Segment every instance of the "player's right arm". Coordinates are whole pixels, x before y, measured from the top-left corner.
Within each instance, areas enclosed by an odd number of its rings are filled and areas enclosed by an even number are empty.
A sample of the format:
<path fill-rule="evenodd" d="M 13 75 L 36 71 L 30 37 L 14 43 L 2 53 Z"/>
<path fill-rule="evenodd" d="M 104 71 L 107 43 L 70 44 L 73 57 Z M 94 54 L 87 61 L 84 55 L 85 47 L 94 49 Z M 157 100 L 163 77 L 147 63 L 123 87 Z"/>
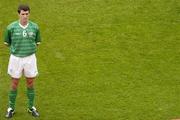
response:
<path fill-rule="evenodd" d="M 5 31 L 4 36 L 4 44 L 8 46 L 12 45 L 11 44 L 11 31 L 9 26 L 8 26 Z"/>

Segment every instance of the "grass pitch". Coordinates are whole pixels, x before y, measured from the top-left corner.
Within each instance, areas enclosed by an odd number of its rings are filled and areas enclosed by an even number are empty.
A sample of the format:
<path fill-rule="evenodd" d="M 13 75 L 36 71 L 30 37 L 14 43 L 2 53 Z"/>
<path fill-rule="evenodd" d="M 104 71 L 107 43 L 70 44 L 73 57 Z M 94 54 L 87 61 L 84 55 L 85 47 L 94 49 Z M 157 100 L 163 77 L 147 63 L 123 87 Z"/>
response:
<path fill-rule="evenodd" d="M 180 117 L 180 37 L 180 1 L 178 0 L 49 0 L 28 1 L 31 7 L 31 20 L 39 24 L 43 42 L 39 47 L 37 52 L 39 75 L 35 83 L 36 91 L 36 105 L 40 113 L 40 120 L 133 120 L 168 120 Z M 1 36 L 0 53 L 0 120 L 5 120 L 4 115 L 7 108 L 8 94 L 10 80 L 8 75 L 6 74 L 9 56 L 8 48 L 3 45 L 3 38 Z M 0 9 L 0 35 L 2 36 L 5 28 L 10 22 L 18 19 L 16 10 L 19 3 L 27 1 L 12 0 L 14 1 L 1 0 Z M 26 88 L 24 79 L 22 77 L 19 87 L 16 108 L 16 113 L 13 119 L 18 120 L 34 120 L 26 111 Z"/>

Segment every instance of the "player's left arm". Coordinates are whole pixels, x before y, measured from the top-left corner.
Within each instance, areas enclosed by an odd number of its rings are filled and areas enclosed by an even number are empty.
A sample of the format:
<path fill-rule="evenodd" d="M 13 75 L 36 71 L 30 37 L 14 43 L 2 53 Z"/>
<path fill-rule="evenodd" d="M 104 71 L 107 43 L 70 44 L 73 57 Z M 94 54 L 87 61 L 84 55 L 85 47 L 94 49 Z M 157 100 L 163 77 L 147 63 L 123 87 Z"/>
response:
<path fill-rule="evenodd" d="M 38 45 L 41 43 L 41 39 L 40 32 L 39 28 L 37 26 L 36 39 L 35 41 L 37 46 Z"/>

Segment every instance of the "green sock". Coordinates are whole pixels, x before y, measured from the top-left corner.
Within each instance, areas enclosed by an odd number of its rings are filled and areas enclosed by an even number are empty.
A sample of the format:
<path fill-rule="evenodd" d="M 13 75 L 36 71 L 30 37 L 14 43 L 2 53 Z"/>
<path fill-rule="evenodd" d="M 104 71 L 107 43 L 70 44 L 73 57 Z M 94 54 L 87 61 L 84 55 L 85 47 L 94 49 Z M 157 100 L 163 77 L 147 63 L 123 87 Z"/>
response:
<path fill-rule="evenodd" d="M 27 92 L 28 102 L 28 108 L 32 109 L 30 108 L 32 108 L 34 104 L 34 100 L 35 96 L 34 88 L 27 88 Z"/>
<path fill-rule="evenodd" d="M 9 95 L 9 107 L 12 107 L 10 108 L 15 109 L 15 103 L 17 94 L 17 90 L 10 90 Z"/>

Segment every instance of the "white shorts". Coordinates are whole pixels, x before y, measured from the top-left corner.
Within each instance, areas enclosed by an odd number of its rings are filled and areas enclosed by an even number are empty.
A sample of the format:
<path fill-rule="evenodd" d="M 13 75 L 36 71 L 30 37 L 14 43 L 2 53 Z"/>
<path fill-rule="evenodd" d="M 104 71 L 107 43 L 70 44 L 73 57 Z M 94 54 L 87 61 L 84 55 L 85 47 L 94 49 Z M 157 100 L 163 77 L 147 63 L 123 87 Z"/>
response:
<path fill-rule="evenodd" d="M 22 75 L 23 73 L 25 77 L 30 78 L 36 77 L 38 73 L 37 66 L 36 58 L 35 54 L 33 54 L 29 56 L 21 58 L 22 57 L 17 57 L 11 54 L 9 61 L 8 69 L 8 73 L 11 77 L 16 78 L 20 78 Z"/>

